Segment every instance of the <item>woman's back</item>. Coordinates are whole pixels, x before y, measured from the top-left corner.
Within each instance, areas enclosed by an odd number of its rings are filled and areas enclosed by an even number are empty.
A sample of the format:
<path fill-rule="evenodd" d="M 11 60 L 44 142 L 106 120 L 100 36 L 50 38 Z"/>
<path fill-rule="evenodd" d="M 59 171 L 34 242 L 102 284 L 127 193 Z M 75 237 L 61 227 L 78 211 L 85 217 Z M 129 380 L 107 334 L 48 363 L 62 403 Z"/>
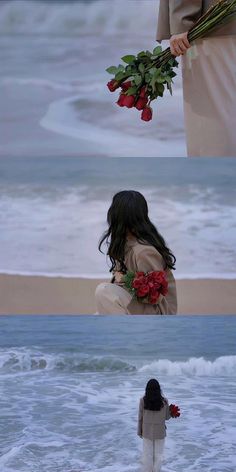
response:
<path fill-rule="evenodd" d="M 144 399 L 143 396 L 140 400 L 139 415 L 139 421 L 141 424 L 142 437 L 152 440 L 159 439 L 163 439 L 166 435 L 166 430 L 165 421 L 170 419 L 169 405 L 167 400 L 164 400 L 164 405 L 159 411 L 149 410 L 144 407 Z"/>

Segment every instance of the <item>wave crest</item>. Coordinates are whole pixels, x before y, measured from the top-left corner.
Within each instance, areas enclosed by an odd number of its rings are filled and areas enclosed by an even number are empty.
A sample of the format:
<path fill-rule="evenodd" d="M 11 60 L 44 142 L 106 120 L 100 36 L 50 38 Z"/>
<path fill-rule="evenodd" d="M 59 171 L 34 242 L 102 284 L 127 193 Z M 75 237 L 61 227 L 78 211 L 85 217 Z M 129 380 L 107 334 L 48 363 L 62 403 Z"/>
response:
<path fill-rule="evenodd" d="M 138 370 L 141 372 L 156 372 L 159 374 L 164 374 L 173 376 L 178 375 L 205 376 L 213 376 L 218 375 L 227 376 L 236 375 L 236 356 L 222 356 L 212 361 L 206 359 L 202 357 L 198 358 L 191 358 L 186 361 L 179 361 L 177 362 L 166 359 L 155 361 L 149 364 L 143 366 Z"/>
<path fill-rule="evenodd" d="M 184 361 L 173 361 L 166 359 L 155 360 L 138 368 L 135 364 L 127 360 L 123 360 L 115 356 L 95 356 L 82 354 L 77 352 L 61 353 L 57 354 L 53 353 L 46 353 L 39 351 L 35 348 L 14 348 L 0 351 L 0 374 L 36 371 L 72 372 L 130 372 L 149 373 L 152 375 L 183 376 L 235 376 L 236 372 L 236 356 L 225 356 L 219 357 L 214 360 L 208 360 L 203 357 L 195 358 L 190 358 Z"/>
<path fill-rule="evenodd" d="M 115 357 L 109 356 L 103 356 L 99 357 L 91 356 L 86 356 L 79 354 L 52 354 L 37 352 L 27 349 L 13 349 L 15 350 L 1 351 L 0 354 L 0 373 L 11 373 L 41 370 L 68 372 L 116 372 L 131 372 L 136 370 L 136 367 Z"/>
<path fill-rule="evenodd" d="M 155 31 L 156 22 L 155 13 L 157 14 L 157 2 L 153 0 L 113 0 L 108 4 L 107 0 L 80 1 L 74 2 L 44 2 L 29 0 L 13 0 L 2 3 L 0 7 L 0 25 L 1 33 L 10 34 L 45 34 L 76 35 L 80 33 L 90 33 L 94 34 L 100 32 L 108 34 L 121 33 L 127 31 L 140 34 L 145 34 L 150 31 Z"/>

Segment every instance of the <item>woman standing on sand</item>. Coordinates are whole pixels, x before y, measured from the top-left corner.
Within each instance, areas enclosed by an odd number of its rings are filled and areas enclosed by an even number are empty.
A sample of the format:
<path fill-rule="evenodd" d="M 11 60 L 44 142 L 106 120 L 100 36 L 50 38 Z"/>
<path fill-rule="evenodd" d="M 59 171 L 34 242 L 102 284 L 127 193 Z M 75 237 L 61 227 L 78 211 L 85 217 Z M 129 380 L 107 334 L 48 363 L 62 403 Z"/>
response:
<path fill-rule="evenodd" d="M 145 396 L 140 399 L 138 421 L 138 429 L 137 433 L 139 437 L 143 439 L 143 456 L 142 461 L 143 465 L 142 472 L 160 472 L 164 449 L 166 433 L 166 428 L 165 421 L 170 419 L 172 417 L 167 399 L 163 396 L 159 382 L 155 379 L 150 379 L 146 385 Z M 178 411 L 177 416 L 181 415 Z"/>
<path fill-rule="evenodd" d="M 236 134 L 234 130 L 234 124 L 236 120 L 236 19 L 214 30 L 208 37 L 198 40 L 190 47 L 187 36 L 189 30 L 200 17 L 211 6 L 215 4 L 220 0 L 160 0 L 157 36 L 158 42 L 169 38 L 172 54 L 176 56 L 183 55 L 182 62 L 185 124 L 187 139 L 187 146 L 188 156 L 205 157 L 236 157 Z"/>
<path fill-rule="evenodd" d="M 136 191 L 121 191 L 114 196 L 112 203 L 107 215 L 108 229 L 103 236 L 98 247 L 101 252 L 102 243 L 106 242 L 108 246 L 107 254 L 110 260 L 113 277 L 110 283 L 103 283 L 98 286 L 95 294 L 98 314 L 167 314 L 171 315 L 177 313 L 177 301 L 175 281 L 172 272 L 174 268 L 176 259 L 166 245 L 163 238 L 149 219 L 147 203 L 143 195 Z M 123 280 L 124 276 L 128 271 L 150 273 L 156 271 L 164 271 L 168 282 L 168 291 L 165 296 L 160 295 L 157 303 L 153 304 L 138 300 L 133 297 L 126 288 Z"/>

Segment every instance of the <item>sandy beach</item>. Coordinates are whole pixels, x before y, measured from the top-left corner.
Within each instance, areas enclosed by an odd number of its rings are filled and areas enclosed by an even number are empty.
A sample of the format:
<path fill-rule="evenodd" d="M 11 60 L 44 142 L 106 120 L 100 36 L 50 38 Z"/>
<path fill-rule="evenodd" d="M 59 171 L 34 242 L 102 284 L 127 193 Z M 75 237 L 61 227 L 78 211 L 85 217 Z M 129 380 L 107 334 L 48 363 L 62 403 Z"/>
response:
<path fill-rule="evenodd" d="M 68 314 L 93 314 L 96 312 L 94 294 L 96 285 L 104 280 L 98 279 L 92 279 L 53 277 L 13 275 L 6 275 L 2 274 L 0 277 L 0 314 Z M 236 314 L 236 280 L 216 279 L 197 279 L 193 280 L 177 280 L 177 284 L 179 308 L 179 314 L 184 315 L 195 315 L 204 314 L 209 315 Z"/>

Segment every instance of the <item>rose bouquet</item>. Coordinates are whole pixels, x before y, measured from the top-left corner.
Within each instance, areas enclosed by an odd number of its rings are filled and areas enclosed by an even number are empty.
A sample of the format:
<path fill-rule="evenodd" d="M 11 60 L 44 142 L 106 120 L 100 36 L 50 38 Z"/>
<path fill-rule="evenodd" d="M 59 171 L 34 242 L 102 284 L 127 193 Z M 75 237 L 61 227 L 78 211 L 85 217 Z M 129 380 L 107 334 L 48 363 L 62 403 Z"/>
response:
<path fill-rule="evenodd" d="M 175 418 L 180 417 L 180 411 L 179 407 L 173 404 L 172 403 L 169 407 L 170 414 L 172 418 Z"/>
<path fill-rule="evenodd" d="M 166 89 L 172 94 L 172 87 L 173 79 L 176 75 L 174 68 L 178 67 L 178 63 L 175 57 L 171 55 L 170 47 L 163 51 L 161 46 L 157 46 L 152 52 L 148 51 L 140 51 L 137 56 L 133 55 L 125 55 L 122 59 L 125 65 L 121 64 L 117 67 L 111 66 L 106 71 L 115 77 L 107 84 L 109 91 L 114 92 L 120 88 L 120 94 L 117 103 L 120 107 L 135 108 L 141 112 L 141 119 L 145 121 L 150 121 L 153 115 L 153 111 L 151 107 L 151 102 L 158 98 L 163 96 Z M 188 39 L 190 43 L 198 39 L 203 37 L 217 27 L 231 20 L 236 15 L 236 0 L 219 0 L 219 2 L 212 6 L 195 24 L 190 30 L 188 34 Z"/>
<path fill-rule="evenodd" d="M 130 271 L 124 275 L 123 280 L 124 285 L 133 296 L 135 298 L 140 301 L 148 303 L 152 305 L 156 305 L 161 294 L 164 296 L 168 293 L 168 284 L 165 272 L 163 271 L 155 271 L 147 273 L 141 272 L 135 273 Z"/>

